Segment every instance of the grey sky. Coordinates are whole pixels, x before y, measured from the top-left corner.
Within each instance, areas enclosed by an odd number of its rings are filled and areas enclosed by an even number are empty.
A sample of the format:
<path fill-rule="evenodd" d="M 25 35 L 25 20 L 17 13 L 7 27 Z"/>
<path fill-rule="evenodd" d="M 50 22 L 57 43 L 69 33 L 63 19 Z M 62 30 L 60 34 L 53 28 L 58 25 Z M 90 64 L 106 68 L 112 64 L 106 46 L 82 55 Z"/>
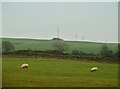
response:
<path fill-rule="evenodd" d="M 82 36 L 84 36 L 84 40 L 94 41 L 101 42 L 105 42 L 105 40 L 108 42 L 117 42 L 118 40 L 118 3 L 112 2 L 106 2 L 100 3 L 96 2 L 39 2 L 37 3 L 33 2 L 29 3 L 21 2 L 16 3 L 14 2 L 12 3 L 4 2 L 2 7 L 3 17 L 3 31 L 2 36 L 5 37 L 23 37 L 32 38 L 47 39 L 51 39 L 56 36 L 57 26 L 59 26 L 59 30 L 60 38 L 67 40 L 82 40 Z M 77 39 L 76 37 L 77 34 Z"/>

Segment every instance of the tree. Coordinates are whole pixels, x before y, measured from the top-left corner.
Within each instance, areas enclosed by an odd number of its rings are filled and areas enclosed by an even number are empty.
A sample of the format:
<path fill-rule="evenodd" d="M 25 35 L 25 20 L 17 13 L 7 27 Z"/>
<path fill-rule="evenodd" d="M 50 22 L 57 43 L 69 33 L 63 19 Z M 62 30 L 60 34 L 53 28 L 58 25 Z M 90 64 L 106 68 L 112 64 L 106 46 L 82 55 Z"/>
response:
<path fill-rule="evenodd" d="M 53 45 L 56 51 L 61 52 L 59 53 L 63 53 L 65 51 L 69 49 L 69 45 L 67 44 L 63 41 L 59 40 L 60 41 L 55 41 L 55 43 Z"/>
<path fill-rule="evenodd" d="M 13 52 L 15 50 L 13 44 L 8 41 L 2 41 L 2 52 Z"/>
<path fill-rule="evenodd" d="M 101 52 L 100 53 L 102 57 L 113 57 L 113 51 L 111 50 L 109 50 L 108 46 L 105 44 L 103 44 L 101 48 Z"/>
<path fill-rule="evenodd" d="M 119 59 L 120 57 L 120 44 L 118 44 L 118 50 L 117 55 Z"/>
<path fill-rule="evenodd" d="M 80 55 L 79 51 L 77 50 L 73 50 L 72 53 L 74 55 Z"/>

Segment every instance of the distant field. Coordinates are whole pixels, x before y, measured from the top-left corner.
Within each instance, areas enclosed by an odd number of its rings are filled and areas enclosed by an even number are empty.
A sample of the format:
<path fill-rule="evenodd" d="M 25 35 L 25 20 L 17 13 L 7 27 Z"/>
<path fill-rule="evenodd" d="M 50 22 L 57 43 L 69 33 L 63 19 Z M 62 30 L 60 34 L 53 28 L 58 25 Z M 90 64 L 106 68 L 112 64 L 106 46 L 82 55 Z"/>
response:
<path fill-rule="evenodd" d="M 35 50 L 49 50 L 54 49 L 53 45 L 55 42 L 56 41 L 50 40 L 41 40 L 27 39 L 15 39 L 11 38 L 13 39 L 8 38 L 4 38 L 1 40 L 6 41 L 10 41 L 14 45 L 16 50 L 32 49 Z M 89 42 L 75 41 L 65 41 L 69 46 L 69 50 L 66 52 L 70 52 L 69 53 L 73 51 L 71 50 L 77 50 L 82 51 L 88 53 L 94 53 L 96 54 L 100 52 L 102 43 Z M 118 51 L 117 50 L 117 44 L 113 43 L 108 43 L 107 45 L 109 48 L 110 49 L 114 52 Z"/>
<path fill-rule="evenodd" d="M 117 64 L 99 63 L 95 62 L 79 61 L 68 60 L 56 59 L 42 59 L 44 58 L 39 59 L 31 58 L 33 59 L 27 58 L 3 58 L 3 65 L 2 63 L 3 69 L 3 77 L 2 75 L 3 80 L 2 85 L 3 83 L 3 87 L 117 87 L 118 85 L 118 66 Z M 98 66 L 99 68 L 100 69 L 96 72 L 90 72 L 90 68 L 93 66 Z M 20 66 L 23 63 L 27 63 L 29 64 L 29 68 L 27 69 L 21 69 Z"/>

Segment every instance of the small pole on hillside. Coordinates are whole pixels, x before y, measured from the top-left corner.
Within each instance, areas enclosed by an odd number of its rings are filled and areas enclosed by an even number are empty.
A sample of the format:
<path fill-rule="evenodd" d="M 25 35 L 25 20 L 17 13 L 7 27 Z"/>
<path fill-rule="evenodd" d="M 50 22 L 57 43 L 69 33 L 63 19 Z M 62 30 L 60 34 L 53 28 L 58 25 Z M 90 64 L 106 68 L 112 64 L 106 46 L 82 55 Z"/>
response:
<path fill-rule="evenodd" d="M 77 33 L 75 37 L 76 37 L 76 41 L 77 40 L 77 36 L 78 38 Z"/>
<path fill-rule="evenodd" d="M 82 36 L 82 41 L 84 41 L 84 36 Z"/>

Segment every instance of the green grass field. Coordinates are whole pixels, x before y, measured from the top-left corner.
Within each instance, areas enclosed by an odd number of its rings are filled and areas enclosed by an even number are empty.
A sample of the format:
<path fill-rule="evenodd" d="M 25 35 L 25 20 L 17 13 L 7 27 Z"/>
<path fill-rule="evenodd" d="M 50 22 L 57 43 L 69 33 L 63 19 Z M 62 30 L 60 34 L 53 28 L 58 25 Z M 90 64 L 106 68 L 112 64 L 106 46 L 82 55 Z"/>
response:
<path fill-rule="evenodd" d="M 2 59 L 0 54 L 0 89 L 2 86 Z"/>
<path fill-rule="evenodd" d="M 3 70 L 2 72 L 3 76 L 2 75 L 3 81 L 2 80 L 3 87 L 117 87 L 118 85 L 118 65 L 116 64 L 105 63 L 101 63 L 90 61 L 91 62 L 85 61 L 76 61 L 72 60 L 52 59 L 45 59 L 41 58 L 37 59 L 33 58 L 32 59 L 28 58 L 3 58 L 2 62 Z M 27 63 L 29 64 L 29 68 L 27 69 L 21 69 L 20 67 L 22 63 Z M 98 66 L 99 70 L 95 72 L 90 72 L 90 68 L 93 66 Z"/>
<path fill-rule="evenodd" d="M 3 41 L 10 41 L 14 46 L 16 51 L 17 50 L 31 49 L 34 50 L 53 50 L 54 48 L 53 44 L 56 42 L 53 40 L 40 40 L 30 39 L 26 39 L 10 38 L 2 38 Z M 69 46 L 69 50 L 66 51 L 70 53 L 74 50 L 82 51 L 88 53 L 92 53 L 96 54 L 100 52 L 101 50 L 101 46 L 104 44 L 102 43 L 89 42 L 79 41 L 65 41 L 65 44 L 66 42 Z M 113 43 L 107 43 L 107 45 L 111 51 L 112 50 L 114 52 L 116 52 L 118 48 L 117 49 L 117 44 Z"/>

